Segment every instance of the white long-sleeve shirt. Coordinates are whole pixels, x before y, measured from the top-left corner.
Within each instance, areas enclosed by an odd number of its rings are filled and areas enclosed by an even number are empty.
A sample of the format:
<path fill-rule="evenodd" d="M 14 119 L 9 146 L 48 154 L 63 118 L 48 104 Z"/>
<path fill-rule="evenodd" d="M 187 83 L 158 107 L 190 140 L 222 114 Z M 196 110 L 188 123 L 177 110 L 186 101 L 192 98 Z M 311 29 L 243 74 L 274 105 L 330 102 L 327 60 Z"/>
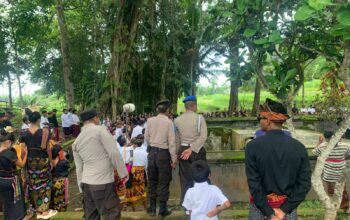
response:
<path fill-rule="evenodd" d="M 134 128 L 132 132 L 131 138 L 137 137 L 138 135 L 142 134 L 142 130 L 144 129 L 142 126 L 138 125 L 135 127 Z"/>
<path fill-rule="evenodd" d="M 72 114 L 72 120 L 73 124 L 78 125 L 79 125 L 80 121 L 79 117 L 75 114 Z"/>
<path fill-rule="evenodd" d="M 61 117 L 62 123 L 62 127 L 70 127 L 73 123 L 72 118 L 71 120 L 71 115 L 70 117 L 68 113 L 66 114 L 62 114 Z"/>

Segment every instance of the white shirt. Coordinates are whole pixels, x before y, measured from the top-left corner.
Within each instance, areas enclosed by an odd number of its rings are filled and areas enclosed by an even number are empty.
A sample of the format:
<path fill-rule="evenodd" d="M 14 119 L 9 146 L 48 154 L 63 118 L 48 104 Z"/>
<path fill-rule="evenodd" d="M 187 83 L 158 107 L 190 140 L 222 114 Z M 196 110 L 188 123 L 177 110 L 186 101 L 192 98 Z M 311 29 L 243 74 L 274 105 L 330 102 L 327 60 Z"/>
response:
<path fill-rule="evenodd" d="M 133 166 L 142 166 L 146 168 L 147 168 L 148 160 L 147 158 L 148 154 L 145 150 L 140 147 L 136 147 L 133 151 Z"/>
<path fill-rule="evenodd" d="M 139 147 L 142 149 L 146 151 L 147 153 L 147 148 L 148 146 L 146 141 L 144 141 L 144 143 Z"/>
<path fill-rule="evenodd" d="M 79 117 L 75 114 L 72 114 L 72 120 L 73 124 L 78 125 L 79 125 L 80 121 Z"/>
<path fill-rule="evenodd" d="M 308 111 L 308 109 L 306 108 L 301 108 L 300 111 L 302 113 L 307 113 Z"/>
<path fill-rule="evenodd" d="M 122 128 L 116 128 L 115 131 L 115 136 L 114 134 L 115 140 L 119 139 L 117 138 L 122 135 Z"/>
<path fill-rule="evenodd" d="M 218 220 L 217 216 L 211 218 L 207 217 L 207 213 L 214 209 L 216 207 L 225 203 L 228 199 L 224 196 L 222 192 L 218 187 L 214 185 L 210 185 L 206 182 L 201 183 L 195 183 L 194 186 L 187 191 L 182 206 L 186 208 L 189 211 L 191 211 L 191 220 Z"/>
<path fill-rule="evenodd" d="M 70 127 L 73 123 L 72 124 L 71 116 L 68 115 L 70 114 L 62 114 L 61 117 L 62 123 L 62 127 Z"/>
<path fill-rule="evenodd" d="M 49 122 L 47 118 L 43 116 L 41 116 L 40 127 L 41 128 L 49 127 Z"/>
<path fill-rule="evenodd" d="M 117 146 L 119 150 L 121 155 L 122 155 L 123 160 L 125 164 L 130 163 L 130 152 L 133 148 L 134 147 L 130 147 L 124 146 L 125 147 L 120 147 L 119 143 L 117 143 Z"/>
<path fill-rule="evenodd" d="M 142 126 L 138 125 L 135 127 L 134 128 L 132 132 L 131 138 L 137 137 L 138 135 L 142 134 L 142 130 L 144 129 Z"/>
<path fill-rule="evenodd" d="M 30 128 L 30 126 L 28 124 L 24 123 L 23 123 L 21 127 L 21 130 L 25 130 Z"/>
<path fill-rule="evenodd" d="M 308 113 L 313 114 L 317 113 L 316 112 L 316 109 L 314 108 L 308 108 Z"/>
<path fill-rule="evenodd" d="M 74 113 L 68 112 L 68 116 L 67 116 L 71 124 L 70 123 L 70 127 L 73 123 L 74 125 L 73 114 Z"/>

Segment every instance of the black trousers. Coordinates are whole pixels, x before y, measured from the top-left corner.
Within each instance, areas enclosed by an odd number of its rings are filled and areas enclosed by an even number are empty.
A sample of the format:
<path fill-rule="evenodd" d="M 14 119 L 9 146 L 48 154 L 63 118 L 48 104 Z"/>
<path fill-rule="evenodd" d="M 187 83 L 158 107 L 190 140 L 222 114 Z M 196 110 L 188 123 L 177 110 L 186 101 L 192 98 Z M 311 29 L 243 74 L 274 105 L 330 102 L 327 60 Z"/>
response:
<path fill-rule="evenodd" d="M 120 219 L 121 211 L 119 208 L 119 204 L 120 202 L 118 197 L 116 193 L 116 188 L 114 182 L 112 183 L 97 185 L 82 184 L 83 195 L 84 207 L 84 214 L 86 220 L 100 220 L 101 216 L 103 216 L 105 220 L 116 220 Z"/>
<path fill-rule="evenodd" d="M 181 205 L 183 201 L 186 193 L 188 189 L 194 186 L 194 182 L 191 175 L 190 168 L 192 163 L 198 160 L 206 160 L 206 150 L 202 147 L 200 151 L 198 153 L 192 152 L 192 153 L 188 160 L 182 160 L 180 157 L 183 151 L 189 148 L 190 147 L 187 147 L 181 146 L 178 152 L 179 162 L 179 170 L 181 189 Z"/>
<path fill-rule="evenodd" d="M 150 147 L 148 157 L 148 179 L 149 199 L 157 199 L 162 202 L 167 202 L 169 198 L 169 188 L 172 178 L 171 157 L 168 149 L 162 149 L 154 147 Z M 159 193 L 158 191 L 159 186 Z"/>

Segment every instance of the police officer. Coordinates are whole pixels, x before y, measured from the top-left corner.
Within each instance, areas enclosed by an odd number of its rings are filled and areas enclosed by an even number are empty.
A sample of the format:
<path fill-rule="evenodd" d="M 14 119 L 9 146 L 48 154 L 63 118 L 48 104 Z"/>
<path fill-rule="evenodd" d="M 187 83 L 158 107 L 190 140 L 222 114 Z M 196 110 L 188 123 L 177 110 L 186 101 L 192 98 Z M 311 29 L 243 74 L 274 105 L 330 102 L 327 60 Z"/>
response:
<path fill-rule="evenodd" d="M 167 202 L 169 198 L 169 187 L 172 176 L 172 170 L 175 166 L 177 157 L 176 153 L 175 136 L 175 131 L 173 123 L 168 117 L 167 113 L 171 103 L 167 99 L 156 103 L 156 109 L 159 114 L 155 117 L 149 118 L 147 122 L 147 127 L 145 131 L 145 136 L 148 146 L 148 181 L 150 205 L 148 212 L 151 216 L 156 216 L 156 204 L 157 196 L 160 203 L 159 216 L 164 217 L 170 215 L 172 210 L 167 207 Z M 160 191 L 157 193 L 158 186 Z"/>
<path fill-rule="evenodd" d="M 207 127 L 206 122 L 203 116 L 196 113 L 197 111 L 197 101 L 196 96 L 187 96 L 183 101 L 186 111 L 182 115 L 175 119 L 176 135 L 176 143 L 179 148 L 178 154 L 179 162 L 179 166 L 181 189 L 181 205 L 187 190 L 193 186 L 193 182 L 190 171 L 190 167 L 193 162 L 197 160 L 206 160 L 206 152 L 203 146 L 207 139 Z"/>

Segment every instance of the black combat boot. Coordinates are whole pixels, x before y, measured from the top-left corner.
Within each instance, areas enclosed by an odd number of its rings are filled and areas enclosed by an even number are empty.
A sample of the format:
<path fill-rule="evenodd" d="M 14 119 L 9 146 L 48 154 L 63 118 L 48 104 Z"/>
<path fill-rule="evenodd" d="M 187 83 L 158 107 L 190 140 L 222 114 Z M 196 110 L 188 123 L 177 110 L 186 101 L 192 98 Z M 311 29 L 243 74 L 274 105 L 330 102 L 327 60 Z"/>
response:
<path fill-rule="evenodd" d="M 167 216 L 171 215 L 172 211 L 169 207 L 168 209 L 167 202 L 164 202 L 160 201 L 160 204 L 159 215 L 162 219 L 163 218 Z"/>
<path fill-rule="evenodd" d="M 147 213 L 151 216 L 153 217 L 156 216 L 156 199 L 150 199 L 150 205 L 148 209 L 147 208 Z"/>

